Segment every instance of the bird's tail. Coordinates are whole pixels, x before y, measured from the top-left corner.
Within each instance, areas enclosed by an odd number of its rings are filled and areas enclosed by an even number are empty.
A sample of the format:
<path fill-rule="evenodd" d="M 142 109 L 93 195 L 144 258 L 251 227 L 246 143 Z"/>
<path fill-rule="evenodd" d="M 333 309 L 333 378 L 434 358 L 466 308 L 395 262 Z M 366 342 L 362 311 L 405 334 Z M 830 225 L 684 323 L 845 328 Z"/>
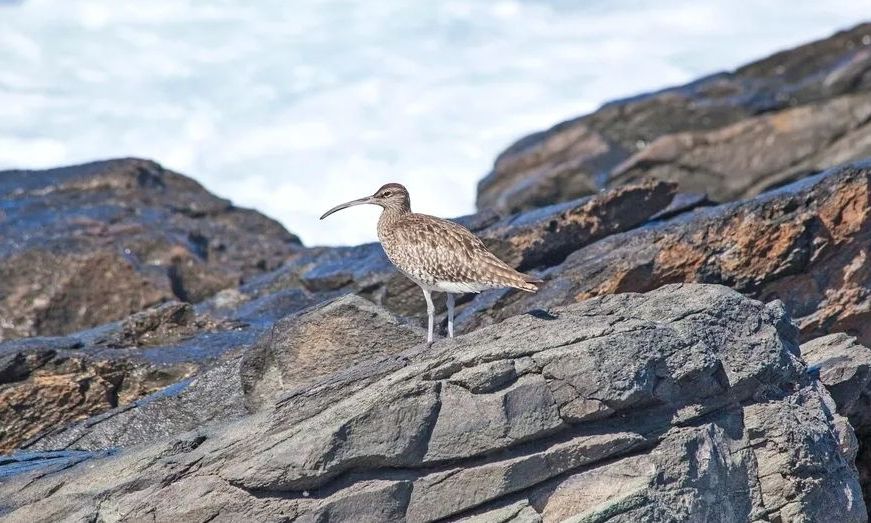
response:
<path fill-rule="evenodd" d="M 518 272 L 517 273 L 521 280 L 513 287 L 528 292 L 536 293 L 538 289 L 538 285 L 544 283 L 544 280 Z"/>
<path fill-rule="evenodd" d="M 544 283 L 543 280 L 520 272 L 506 264 L 491 254 L 490 260 L 483 260 L 490 277 L 498 287 L 510 287 L 533 293 L 538 290 L 538 284 Z"/>

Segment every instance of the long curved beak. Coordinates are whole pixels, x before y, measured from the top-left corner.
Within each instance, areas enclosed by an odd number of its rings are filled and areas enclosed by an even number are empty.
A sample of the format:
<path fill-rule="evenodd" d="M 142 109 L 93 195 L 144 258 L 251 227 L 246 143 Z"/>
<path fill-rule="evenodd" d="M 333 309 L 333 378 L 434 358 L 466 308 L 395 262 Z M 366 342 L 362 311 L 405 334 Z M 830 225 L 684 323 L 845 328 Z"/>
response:
<path fill-rule="evenodd" d="M 344 203 L 334 207 L 323 214 L 320 218 L 321 221 L 328 216 L 336 212 L 344 209 L 350 207 L 358 205 L 367 204 L 373 203 L 373 197 L 369 196 Z"/>

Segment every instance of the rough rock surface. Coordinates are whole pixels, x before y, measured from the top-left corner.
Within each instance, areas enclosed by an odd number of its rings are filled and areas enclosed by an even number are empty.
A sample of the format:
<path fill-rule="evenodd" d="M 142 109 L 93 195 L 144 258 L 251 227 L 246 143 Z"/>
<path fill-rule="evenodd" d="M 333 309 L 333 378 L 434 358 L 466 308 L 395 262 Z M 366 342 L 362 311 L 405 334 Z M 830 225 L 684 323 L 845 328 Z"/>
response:
<path fill-rule="evenodd" d="M 675 195 L 675 185 L 662 182 L 639 182 L 591 197 L 546 207 L 511 216 L 486 227 L 478 233 L 489 249 L 506 262 L 522 271 L 556 265 L 577 249 L 603 237 L 632 229 L 648 221 L 658 213 L 668 208 Z"/>
<path fill-rule="evenodd" d="M 82 346 L 78 340 L 62 338 L 33 338 L 26 344 L 7 343 L 0 346 L 0 452 L 9 452 L 37 434 L 74 420 L 101 413 L 135 398 L 163 388 L 192 373 L 193 366 L 184 362 L 159 367 L 123 358 L 93 357 L 81 350 Z"/>
<path fill-rule="evenodd" d="M 70 452 L 122 448 L 153 442 L 161 438 L 187 432 L 211 423 L 225 422 L 239 418 L 246 414 L 239 367 L 244 350 L 232 350 L 201 371 L 174 383 L 142 398 L 73 424 L 63 425 L 26 442 L 21 448 L 29 452 L 49 452 L 65 449 Z"/>
<path fill-rule="evenodd" d="M 232 423 L 197 430 L 108 456 L 32 470 L 0 484 L 0 511 L 8 521 L 119 520 L 257 521 L 430 521 L 441 518 L 486 521 L 526 520 L 629 521 L 867 520 L 856 476 L 841 442 L 850 425 L 838 422 L 831 397 L 798 360 L 797 333 L 778 303 L 764 305 L 721 286 L 671 285 L 648 293 L 605 296 L 553 311 L 550 318 L 526 314 L 464 337 L 359 365 L 284 396 L 274 406 Z"/>
<path fill-rule="evenodd" d="M 826 386 L 836 403 L 840 414 L 847 416 L 855 429 L 862 434 L 871 435 L 871 350 L 857 342 L 856 338 L 843 333 L 839 333 L 813 339 L 801 345 L 801 354 L 812 370 L 818 371 L 821 382 Z"/>
<path fill-rule="evenodd" d="M 746 197 L 840 163 L 871 155 L 871 116 L 868 93 L 871 88 L 871 24 L 864 24 L 835 36 L 774 55 L 727 73 L 717 74 L 682 86 L 607 104 L 597 111 L 519 140 L 498 157 L 490 174 L 479 183 L 478 208 L 515 211 L 571 199 L 648 175 L 679 183 L 682 191 L 706 191 L 717 202 Z"/>
<path fill-rule="evenodd" d="M 871 349 L 859 344 L 855 338 L 842 333 L 817 338 L 801 345 L 802 356 L 829 391 L 837 406 L 837 412 L 848 419 L 850 423 L 855 429 L 858 442 L 844 441 L 843 446 L 858 446 L 856 463 L 865 500 L 871 499 Z"/>
<path fill-rule="evenodd" d="M 197 314 L 189 304 L 170 302 L 136 314 L 122 321 L 63 337 L 37 337 L 0 343 L 0 453 L 13 450 L 32 438 L 52 430 L 65 430 L 65 424 L 114 409 L 127 410 L 140 406 L 138 400 L 173 385 L 212 365 L 212 360 L 226 352 L 252 343 L 264 327 L 235 320 L 218 319 L 205 314 Z M 124 428 L 125 436 L 117 441 L 119 445 L 132 439 L 129 428 Z M 202 410 L 232 408 L 225 405 L 208 405 Z M 89 418 L 84 424 L 92 427 L 97 421 Z M 191 419 L 204 419 L 205 415 Z"/>
<path fill-rule="evenodd" d="M 398 353 L 421 342 L 427 336 L 422 329 L 408 325 L 400 318 L 355 295 L 347 295 L 279 321 L 268 331 L 264 333 L 252 349 L 246 352 L 241 365 L 241 380 L 248 407 L 253 410 L 265 405 L 271 405 L 280 393 L 315 381 L 321 377 L 369 359 Z"/>
<path fill-rule="evenodd" d="M 462 333 L 534 309 L 546 309 L 603 294 L 646 291 L 671 282 L 721 283 L 766 301 L 780 299 L 800 327 L 803 340 L 835 332 L 848 332 L 866 344 L 871 343 L 871 266 L 867 248 L 871 241 L 871 163 L 865 162 L 837 168 L 749 201 L 702 209 L 604 239 L 571 253 L 564 262 L 542 273 L 546 282 L 535 295 L 505 292 L 483 294 L 467 305 L 456 320 Z"/>
<path fill-rule="evenodd" d="M 140 386 L 137 395 L 124 394 L 125 401 L 94 408 L 87 414 L 98 414 L 78 422 L 54 427 L 53 419 L 49 417 L 52 429 L 46 432 L 45 426 L 34 419 L 21 420 L 40 432 L 39 436 L 25 442 L 19 447 L 29 452 L 66 449 L 96 451 L 101 449 L 127 447 L 195 429 L 205 424 L 223 422 L 237 418 L 264 405 L 272 405 L 276 396 L 366 359 L 397 353 L 426 339 L 424 331 L 354 295 L 346 295 L 299 312 L 291 313 L 265 331 L 237 322 L 230 324 L 234 331 L 226 352 L 215 362 L 198 354 L 191 354 L 189 360 L 179 363 L 187 372 L 174 377 L 176 383 L 155 392 Z M 189 344 L 215 343 L 205 335 L 188 341 Z M 132 368 L 155 364 L 127 357 Z M 44 404 L 34 402 L 33 409 L 51 410 Z M 30 391 L 37 386 L 24 382 L 21 388 Z M 75 409 L 66 409 L 63 414 L 83 414 Z M 121 325 L 151 323 L 126 320 Z M 160 309 L 176 310 L 177 306 L 169 304 Z M 261 335 L 256 342 L 249 343 L 258 331 Z M 118 332 L 106 338 L 119 339 Z M 7 441 L 7 446 L 21 440 Z M 360 325 L 350 330 L 347 325 Z M 140 369 L 136 377 L 145 375 Z M 133 316 L 140 319 L 144 312 Z M 162 338 L 164 345 L 171 340 Z M 161 326 L 154 331 L 167 330 Z"/>
<path fill-rule="evenodd" d="M 40 171 L 0 171 L 0 341 L 27 336 L 64 334 L 116 320 L 172 298 L 196 303 L 223 289 L 237 286 L 241 280 L 274 268 L 299 248 L 299 240 L 278 223 L 254 211 L 239 208 L 207 192 L 197 182 L 145 160 L 125 159 Z"/>

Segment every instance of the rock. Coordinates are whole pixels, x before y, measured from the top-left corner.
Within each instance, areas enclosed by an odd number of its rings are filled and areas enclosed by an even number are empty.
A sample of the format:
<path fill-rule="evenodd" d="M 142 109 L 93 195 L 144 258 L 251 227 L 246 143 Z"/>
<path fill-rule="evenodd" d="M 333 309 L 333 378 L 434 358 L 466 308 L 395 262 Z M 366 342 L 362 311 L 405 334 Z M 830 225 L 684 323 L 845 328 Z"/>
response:
<path fill-rule="evenodd" d="M 868 92 L 871 88 L 871 25 L 863 24 L 832 37 L 785 51 L 727 73 L 716 74 L 686 85 L 607 104 L 594 113 L 567 121 L 519 140 L 498 157 L 490 174 L 479 183 L 477 208 L 513 212 L 576 198 L 649 175 L 679 183 L 681 191 L 705 191 L 717 201 L 745 198 L 828 167 L 869 155 L 871 144 L 868 125 Z"/>
<path fill-rule="evenodd" d="M 256 212 L 235 207 L 228 201 L 215 197 L 192 180 L 146 160 L 121 159 L 41 171 L 0 171 L 0 198 L 3 202 L 0 226 L 0 341 L 29 336 L 62 335 L 116 320 L 170 299 L 198 302 L 223 289 L 237 286 L 240 281 L 274 268 L 300 248 L 299 240 L 276 222 Z"/>
<path fill-rule="evenodd" d="M 38 452 L 65 449 L 84 451 L 98 451 L 102 449 L 129 447 L 193 430 L 211 423 L 224 422 L 242 417 L 246 412 L 239 369 L 243 351 L 236 350 L 224 355 L 216 363 L 211 363 L 203 370 L 135 401 L 73 424 L 63 426 L 45 433 L 25 443 L 22 448 L 28 452 Z"/>
<path fill-rule="evenodd" d="M 781 185 L 850 160 L 871 156 L 871 126 L 866 125 L 871 117 L 871 92 L 842 97 L 745 119 L 719 129 L 668 134 L 660 137 L 613 169 L 608 185 L 618 185 L 642 179 L 659 179 L 678 183 L 682 190 L 705 192 L 715 201 L 726 201 L 755 195 L 771 187 Z M 871 46 L 868 50 L 871 59 Z"/>
<path fill-rule="evenodd" d="M 184 337 L 191 336 L 199 330 L 210 328 L 204 321 L 197 322 L 193 307 L 189 304 L 174 301 L 134 314 L 122 321 L 120 329 L 107 339 L 105 344 L 110 347 L 124 347 L 154 345 L 178 340 Z"/>
<path fill-rule="evenodd" d="M 871 434 L 871 349 L 859 344 L 854 337 L 841 332 L 811 340 L 801 345 L 802 358 L 819 373 L 820 380 L 826 387 L 834 399 L 839 413 L 849 418 L 851 424 L 862 434 Z"/>
<path fill-rule="evenodd" d="M 440 518 L 491 521 L 607 520 L 612 521 L 691 520 L 696 521 L 805 520 L 868 521 L 855 472 L 841 445 L 849 424 L 836 425 L 831 397 L 807 372 L 798 356 L 797 334 L 779 303 L 764 305 L 718 285 L 668 285 L 649 293 L 602 296 L 553 311 L 552 320 L 527 314 L 426 349 L 422 345 L 338 372 L 280 397 L 274 405 L 239 419 L 158 440 L 105 457 L 95 456 L 61 470 L 32 469 L 0 484 L 0 511 L 8 521 L 105 520 L 293 520 L 428 521 Z M 490 382 L 481 378 L 493 371 L 503 377 Z"/>
<path fill-rule="evenodd" d="M 864 344 L 871 344 L 871 323 L 867 322 L 871 298 L 871 263 L 866 252 L 871 238 L 871 163 L 859 162 L 825 172 L 749 201 L 701 209 L 620 234 L 614 234 L 573 252 L 559 265 L 541 273 L 546 281 L 536 294 L 501 292 L 478 296 L 458 313 L 456 327 L 464 333 L 531 310 L 546 310 L 599 295 L 623 292 L 644 292 L 672 282 L 699 282 L 724 284 L 765 301 L 781 299 L 799 327 L 803 341 L 840 330 L 855 336 Z"/>
<path fill-rule="evenodd" d="M 197 396 L 189 414 L 176 404 L 157 413 L 137 427 L 128 421 L 142 414 L 138 411 L 152 400 L 136 401 L 156 393 L 172 396 L 170 386 L 180 387 L 203 370 L 223 376 L 221 364 L 213 368 L 213 360 L 226 352 L 250 344 L 264 327 L 197 314 L 189 304 L 170 302 L 133 315 L 122 321 L 63 337 L 28 338 L 0 344 L 0 452 L 7 452 L 23 445 L 31 449 L 96 449 L 149 441 L 154 437 L 173 432 L 175 425 L 188 430 L 207 420 L 224 416 L 225 410 L 235 414 L 235 404 L 215 391 L 236 381 L 239 403 L 243 403 L 236 369 L 207 388 L 214 397 Z M 101 434 L 86 437 L 82 435 L 83 429 Z M 66 424 L 88 418 L 72 428 Z M 64 433 L 63 437 L 46 437 L 57 432 Z M 181 398 L 187 402 L 192 393 L 185 393 Z M 68 437 L 76 433 L 76 446 Z M 219 397 L 225 401 L 215 404 L 210 402 Z M 150 413 L 157 408 L 153 405 L 146 410 Z M 238 368 L 238 354 L 234 369 Z"/>
<path fill-rule="evenodd" d="M 43 341 L 40 347 L 23 347 L 10 343 L 0 345 L 0 363 L 5 371 L 0 391 L 0 452 L 8 452 L 30 438 L 50 428 L 54 428 L 67 422 L 103 412 L 124 403 L 132 396 L 140 396 L 162 388 L 186 376 L 192 371 L 192 367 L 184 363 L 157 368 L 123 358 L 92 357 L 80 349 L 71 349 L 61 340 L 47 338 L 29 340 L 33 342 Z"/>
<path fill-rule="evenodd" d="M 275 398 L 283 392 L 312 382 L 323 376 L 372 358 L 398 353 L 425 340 L 424 330 L 407 325 L 398 317 L 390 314 L 366 300 L 354 295 L 347 295 L 281 320 L 261 336 L 253 348 L 245 353 L 241 366 L 241 381 L 247 404 L 252 410 L 274 403 Z"/>
<path fill-rule="evenodd" d="M 871 499 L 871 407 L 871 354 L 871 350 L 857 342 L 856 338 L 843 333 L 838 333 L 811 340 L 801 345 L 802 356 L 808 363 L 813 372 L 818 373 L 820 381 L 824 384 L 832 396 L 839 415 L 849 420 L 841 424 L 853 426 L 856 431 L 856 436 L 849 436 L 849 430 L 843 430 L 842 448 L 845 454 L 851 453 L 856 457 L 855 461 L 865 500 Z"/>
<path fill-rule="evenodd" d="M 642 224 L 661 211 L 667 208 L 674 197 L 675 185 L 662 182 L 651 182 L 631 185 L 591 197 L 546 207 L 512 216 L 490 226 L 478 233 L 488 248 L 504 261 L 520 270 L 557 265 L 571 253 L 583 246 L 608 235 L 632 229 Z"/>

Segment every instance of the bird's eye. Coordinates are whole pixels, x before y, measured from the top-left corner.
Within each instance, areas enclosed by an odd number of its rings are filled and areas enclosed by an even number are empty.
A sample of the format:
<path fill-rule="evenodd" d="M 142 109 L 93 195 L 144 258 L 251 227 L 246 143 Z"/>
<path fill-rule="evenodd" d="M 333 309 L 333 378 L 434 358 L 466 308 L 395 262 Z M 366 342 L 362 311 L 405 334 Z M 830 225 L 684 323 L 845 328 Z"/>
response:
<path fill-rule="evenodd" d="M 388 197 L 392 194 L 391 193 L 390 191 L 386 191 L 382 193 L 383 198 L 384 197 Z"/>

